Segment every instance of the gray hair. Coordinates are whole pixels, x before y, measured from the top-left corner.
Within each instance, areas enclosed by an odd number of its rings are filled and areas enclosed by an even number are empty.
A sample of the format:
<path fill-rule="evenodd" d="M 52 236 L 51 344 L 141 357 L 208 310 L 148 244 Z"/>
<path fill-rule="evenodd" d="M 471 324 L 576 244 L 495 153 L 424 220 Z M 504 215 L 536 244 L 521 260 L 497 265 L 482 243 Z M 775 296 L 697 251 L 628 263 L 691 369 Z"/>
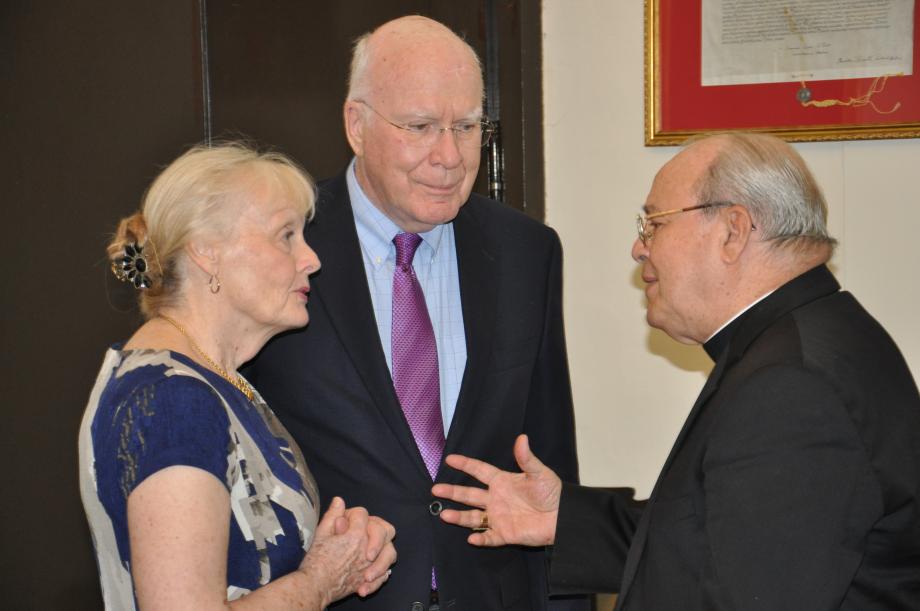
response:
<path fill-rule="evenodd" d="M 368 51 L 368 40 L 373 32 L 367 32 L 354 41 L 349 77 L 349 86 L 347 95 L 347 99 L 354 100 L 363 99 L 368 97 L 368 88 L 367 69 L 369 52 Z"/>
<path fill-rule="evenodd" d="M 741 205 L 748 209 L 758 230 L 762 232 L 762 239 L 778 247 L 803 248 L 819 246 L 834 246 L 837 241 L 827 231 L 827 205 L 821 190 L 804 161 L 794 148 L 778 138 L 764 134 L 733 132 L 693 139 L 691 143 L 718 137 L 720 144 L 717 154 L 697 185 L 699 202 L 725 201 Z"/>

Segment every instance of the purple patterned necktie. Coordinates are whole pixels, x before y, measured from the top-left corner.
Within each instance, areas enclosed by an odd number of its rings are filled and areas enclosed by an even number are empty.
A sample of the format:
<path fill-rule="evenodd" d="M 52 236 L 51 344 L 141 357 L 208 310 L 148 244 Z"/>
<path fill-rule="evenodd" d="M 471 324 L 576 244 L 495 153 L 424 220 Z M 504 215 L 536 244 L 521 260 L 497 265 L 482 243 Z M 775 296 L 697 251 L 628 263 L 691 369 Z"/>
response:
<path fill-rule="evenodd" d="M 422 290 L 412 266 L 412 259 L 422 239 L 418 234 L 398 233 L 393 240 L 396 247 L 396 260 L 393 283 L 391 348 L 393 384 L 400 404 L 427 469 L 433 481 L 437 474 L 445 443 L 440 405 L 440 383 L 437 350 L 433 329 Z M 431 583 L 433 589 L 437 588 L 435 570 L 432 566 Z"/>
<path fill-rule="evenodd" d="M 445 440 L 440 405 L 440 385 L 437 349 L 433 329 L 422 290 L 412 266 L 412 260 L 421 240 L 420 235 L 409 233 L 398 233 L 393 240 L 396 246 L 396 262 L 393 283 L 391 353 L 392 359 L 392 377 L 396 393 L 419 450 L 432 480 L 436 477 L 443 452 Z"/>

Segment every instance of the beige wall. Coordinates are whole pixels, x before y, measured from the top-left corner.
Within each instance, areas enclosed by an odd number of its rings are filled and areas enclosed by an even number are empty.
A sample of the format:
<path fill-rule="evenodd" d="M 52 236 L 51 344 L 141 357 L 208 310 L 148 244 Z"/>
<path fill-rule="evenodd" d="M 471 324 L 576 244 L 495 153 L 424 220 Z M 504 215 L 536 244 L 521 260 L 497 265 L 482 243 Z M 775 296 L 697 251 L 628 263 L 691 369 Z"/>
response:
<path fill-rule="evenodd" d="M 636 234 L 634 220 L 656 170 L 676 152 L 674 148 L 648 148 L 643 145 L 643 2 L 639 0 L 544 0 L 544 71 L 547 222 L 560 233 L 565 251 L 565 293 L 566 325 L 578 424 L 579 452 L 583 482 L 593 485 L 633 485 L 643 497 L 647 495 L 674 439 L 711 365 L 700 348 L 681 346 L 645 325 L 643 297 L 629 251 Z M 897 341 L 915 374 L 920 374 L 920 325 L 915 311 L 920 303 L 920 189 L 920 139 L 796 145 L 821 182 L 830 206 L 830 230 L 842 242 L 832 265 L 840 281 L 879 319 Z"/>

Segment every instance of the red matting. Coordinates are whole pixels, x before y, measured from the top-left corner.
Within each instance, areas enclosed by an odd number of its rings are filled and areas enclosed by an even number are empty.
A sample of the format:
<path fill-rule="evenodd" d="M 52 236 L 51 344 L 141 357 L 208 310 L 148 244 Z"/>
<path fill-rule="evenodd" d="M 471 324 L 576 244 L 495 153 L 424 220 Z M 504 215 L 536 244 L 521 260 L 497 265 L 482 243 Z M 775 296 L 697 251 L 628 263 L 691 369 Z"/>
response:
<path fill-rule="evenodd" d="M 646 0 L 653 6 L 647 17 L 651 20 L 657 19 L 657 40 L 653 40 L 654 71 L 646 71 L 647 77 L 656 81 L 647 91 L 655 108 L 649 111 L 655 123 L 647 125 L 646 144 L 675 144 L 696 133 L 719 130 L 739 129 L 769 131 L 791 140 L 829 140 L 870 138 L 920 137 L 920 46 L 916 43 L 920 28 L 920 14 L 916 1 L 914 8 L 914 41 L 913 74 L 888 78 L 883 90 L 870 98 L 877 107 L 887 111 L 900 101 L 900 107 L 891 114 L 880 114 L 868 106 L 804 107 L 795 96 L 801 87 L 800 82 L 715 86 L 701 87 L 701 0 Z M 874 78 L 815 81 L 806 81 L 814 100 L 859 98 L 868 92 Z M 647 35 L 655 38 L 655 22 L 648 24 Z"/>

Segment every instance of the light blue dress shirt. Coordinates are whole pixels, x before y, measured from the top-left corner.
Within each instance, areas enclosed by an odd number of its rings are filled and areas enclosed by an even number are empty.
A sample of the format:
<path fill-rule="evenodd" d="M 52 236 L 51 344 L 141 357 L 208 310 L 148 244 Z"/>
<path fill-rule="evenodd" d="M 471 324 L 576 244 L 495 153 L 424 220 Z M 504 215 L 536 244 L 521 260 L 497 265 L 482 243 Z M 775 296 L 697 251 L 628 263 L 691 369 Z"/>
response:
<path fill-rule="evenodd" d="M 446 438 L 454 414 L 467 356 L 453 224 L 447 223 L 419 235 L 422 239 L 413 259 L 413 267 L 424 294 L 436 341 L 439 364 L 441 409 Z M 353 159 L 346 173 L 347 185 L 378 330 L 388 367 L 392 373 L 391 331 L 392 327 L 392 290 L 396 251 L 392 239 L 402 230 L 371 202 L 358 184 Z"/>

